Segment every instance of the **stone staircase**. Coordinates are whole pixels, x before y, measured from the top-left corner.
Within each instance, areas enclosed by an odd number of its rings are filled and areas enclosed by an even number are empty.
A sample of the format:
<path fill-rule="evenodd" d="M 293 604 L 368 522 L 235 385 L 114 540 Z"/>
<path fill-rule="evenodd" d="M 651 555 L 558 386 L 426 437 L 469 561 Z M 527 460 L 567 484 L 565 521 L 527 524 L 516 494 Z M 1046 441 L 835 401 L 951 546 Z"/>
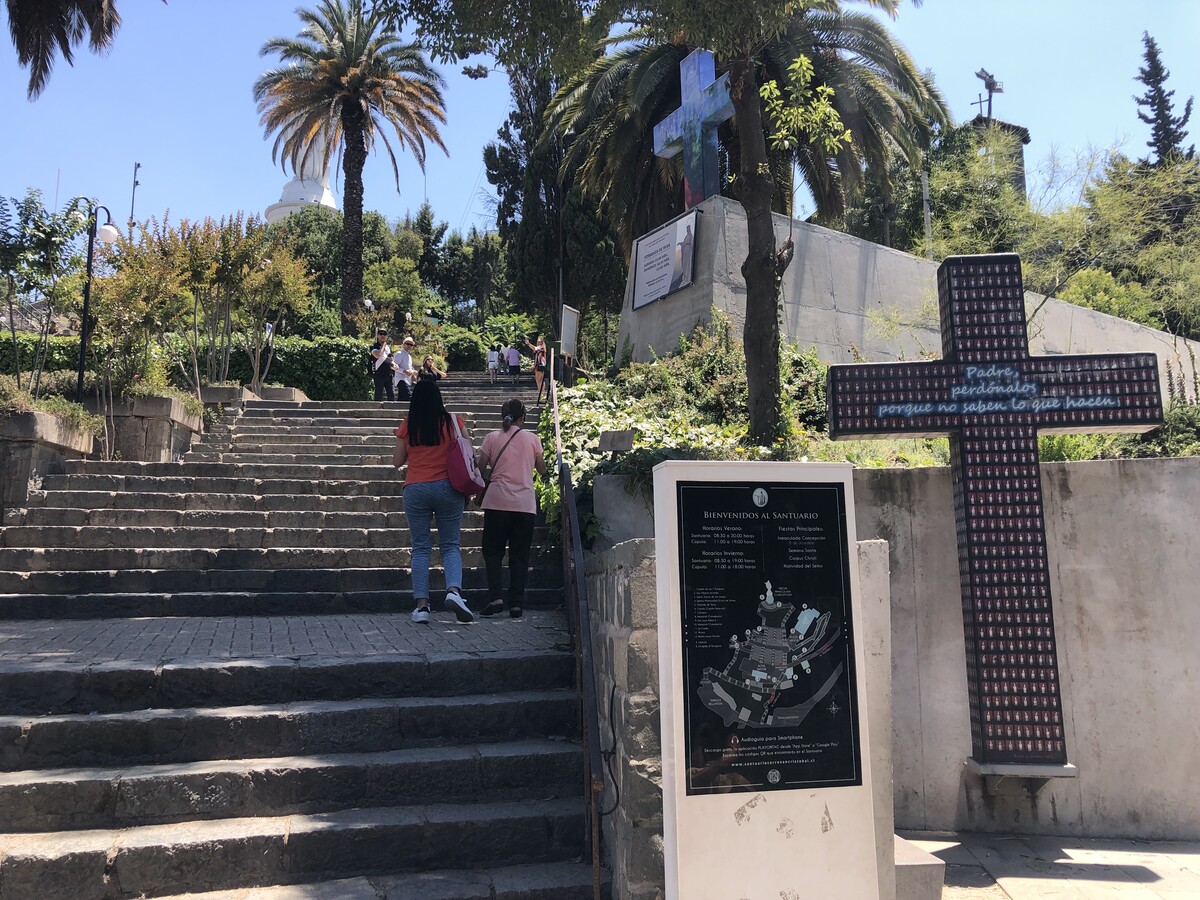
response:
<path fill-rule="evenodd" d="M 200 896 L 214 898 L 590 898 L 591 869 L 579 861 L 583 840 L 582 768 L 571 656 L 561 612 L 561 562 L 540 530 L 526 617 L 461 625 L 442 612 L 429 627 L 410 624 L 409 557 L 400 482 L 389 461 L 400 404 L 252 402 L 222 419 L 180 463 L 82 462 L 45 481 L 22 516 L 10 517 L 0 539 L 0 900 Z M 493 424 L 510 388 L 461 377 L 444 383 L 448 407 L 474 421 L 477 441 Z M 464 579 L 469 602 L 482 602 L 481 513 L 471 511 L 464 523 Z"/>

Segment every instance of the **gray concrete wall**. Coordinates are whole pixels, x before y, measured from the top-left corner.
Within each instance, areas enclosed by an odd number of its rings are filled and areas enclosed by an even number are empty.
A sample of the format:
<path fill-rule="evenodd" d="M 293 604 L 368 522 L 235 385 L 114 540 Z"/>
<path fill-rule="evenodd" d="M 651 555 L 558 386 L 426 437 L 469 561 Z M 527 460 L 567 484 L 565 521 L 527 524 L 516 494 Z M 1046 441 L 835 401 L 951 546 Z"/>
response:
<path fill-rule="evenodd" d="M 841 363 L 856 361 L 856 351 L 866 362 L 918 358 L 927 353 L 940 357 L 941 345 L 937 322 L 936 263 L 847 235 L 775 215 L 777 241 L 793 236 L 796 257 L 783 278 L 784 327 L 788 339 L 804 348 L 815 347 L 824 362 Z M 627 286 L 617 353 L 618 361 L 627 349 L 638 362 L 676 350 L 680 335 L 709 320 L 712 307 L 726 312 L 740 333 L 745 317 L 745 286 L 739 270 L 746 255 L 745 215 L 739 203 L 716 196 L 702 203 L 697 235 L 696 281 L 693 285 L 635 312 L 631 310 L 632 279 Z M 1110 352 L 1156 352 L 1164 377 L 1170 365 L 1190 388 L 1195 382 L 1200 345 L 1187 341 L 1095 311 L 1028 293 L 1026 307 L 1033 317 L 1029 327 L 1032 353 L 1049 355 Z"/>
<path fill-rule="evenodd" d="M 963 765 L 971 751 L 966 686 L 966 665 L 949 469 L 857 470 L 854 476 L 858 540 L 886 539 L 890 557 L 893 775 L 896 827 L 906 829 L 1009 831 L 1065 835 L 1200 840 L 1200 624 L 1200 458 L 1044 464 L 1042 474 L 1068 752 L 1079 773 L 1075 779 L 1055 781 L 1038 793 L 994 796 Z M 626 494 L 616 478 L 596 484 L 595 507 L 609 544 L 652 534 L 652 519 L 642 497 Z"/>
<path fill-rule="evenodd" d="M 892 570 L 893 728 L 896 823 L 898 828 L 992 830 L 1050 834 L 1200 840 L 1200 687 L 1200 543 L 1195 524 L 1200 502 L 1200 458 L 1046 464 L 1042 470 L 1068 756 L 1078 769 L 1078 778 L 1055 780 L 1037 794 L 989 796 L 980 778 L 962 767 L 971 750 L 966 692 L 965 658 L 949 470 L 861 470 L 855 473 L 858 538 L 888 540 Z"/>

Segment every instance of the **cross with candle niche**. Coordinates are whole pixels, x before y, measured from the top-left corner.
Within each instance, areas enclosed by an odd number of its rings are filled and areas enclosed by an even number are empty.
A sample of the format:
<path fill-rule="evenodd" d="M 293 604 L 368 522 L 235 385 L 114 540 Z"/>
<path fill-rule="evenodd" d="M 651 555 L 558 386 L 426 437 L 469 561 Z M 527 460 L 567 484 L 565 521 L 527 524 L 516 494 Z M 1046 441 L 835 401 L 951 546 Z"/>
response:
<path fill-rule="evenodd" d="M 654 127 L 654 153 L 667 159 L 683 151 L 685 208 L 690 209 L 708 197 L 720 194 L 720 185 L 716 128 L 719 123 L 732 117 L 734 113 L 728 85 L 729 77 L 727 73 L 716 79 L 714 58 L 709 51 L 695 50 L 680 63 L 682 105 Z"/>
<path fill-rule="evenodd" d="M 949 435 L 967 658 L 968 687 L 974 759 L 981 763 L 1064 764 L 1068 761 L 1064 739 L 1037 445 L 1038 432 L 1148 431 L 1163 422 L 1157 359 L 1152 353 L 1038 357 L 1029 356 L 1020 261 L 1016 254 L 950 257 L 938 269 L 939 312 L 942 325 L 943 360 L 921 362 L 830 366 L 828 381 L 831 438 Z"/>

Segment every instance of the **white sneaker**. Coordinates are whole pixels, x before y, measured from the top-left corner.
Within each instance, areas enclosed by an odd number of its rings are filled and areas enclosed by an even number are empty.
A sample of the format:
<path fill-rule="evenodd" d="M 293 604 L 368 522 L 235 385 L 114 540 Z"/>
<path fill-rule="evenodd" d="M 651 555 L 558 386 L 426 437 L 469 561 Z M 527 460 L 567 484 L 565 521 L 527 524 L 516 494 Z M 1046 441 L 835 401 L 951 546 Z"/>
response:
<path fill-rule="evenodd" d="M 428 606 L 414 608 L 411 616 L 413 624 L 430 624 L 430 611 Z"/>
<path fill-rule="evenodd" d="M 454 613 L 459 623 L 469 623 L 474 621 L 474 615 L 470 610 L 463 598 L 456 591 L 451 591 L 446 594 L 444 604 L 444 609 Z"/>

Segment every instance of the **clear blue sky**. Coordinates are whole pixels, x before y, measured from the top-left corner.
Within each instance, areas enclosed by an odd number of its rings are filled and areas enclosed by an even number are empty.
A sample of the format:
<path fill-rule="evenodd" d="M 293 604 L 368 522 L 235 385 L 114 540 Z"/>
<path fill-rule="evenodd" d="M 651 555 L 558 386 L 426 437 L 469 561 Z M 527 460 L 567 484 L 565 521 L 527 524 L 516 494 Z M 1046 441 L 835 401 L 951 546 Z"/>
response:
<path fill-rule="evenodd" d="M 48 203 L 81 194 L 99 198 L 121 223 L 128 217 L 133 163 L 142 162 L 136 205 L 137 218 L 170 210 L 172 219 L 218 216 L 240 210 L 259 212 L 276 200 L 287 177 L 271 159 L 250 94 L 252 82 L 271 63 L 257 54 L 266 38 L 297 33 L 296 0 L 119 0 L 124 22 L 109 56 L 97 57 L 82 49 L 73 68 L 59 62 L 40 100 L 25 100 L 26 73 L 18 69 L 6 28 L 0 40 L 0 117 L 6 134 L 0 145 L 0 195 L 19 196 L 30 186 L 43 189 Z M 1086 149 L 1120 145 L 1140 156 L 1149 132 L 1137 119 L 1132 95 L 1140 88 L 1133 80 L 1141 61 L 1141 32 L 1146 29 L 1159 41 L 1179 110 L 1189 95 L 1200 94 L 1200 64 L 1191 48 L 1200 32 L 1200 1 L 1158 0 L 1138 5 L 1076 0 L 926 0 L 920 8 L 906 3 L 892 28 L 922 68 L 932 69 L 957 121 L 971 118 L 982 83 L 972 74 L 983 66 L 1005 84 L 1005 93 L 996 97 L 994 115 L 1028 127 L 1034 140 L 1025 153 L 1032 169 L 1053 149 L 1066 158 Z M 427 179 L 408 155 L 402 155 L 399 195 L 386 158 L 371 158 L 365 175 L 366 207 L 394 218 L 417 208 L 427 192 L 436 214 L 453 228 L 491 225 L 480 153 L 507 115 L 508 91 L 502 74 L 482 81 L 467 80 L 455 66 L 445 68 L 449 122 L 443 133 L 450 155 L 431 151 Z M 1200 110 L 1190 128 L 1192 140 L 1200 144 Z"/>

